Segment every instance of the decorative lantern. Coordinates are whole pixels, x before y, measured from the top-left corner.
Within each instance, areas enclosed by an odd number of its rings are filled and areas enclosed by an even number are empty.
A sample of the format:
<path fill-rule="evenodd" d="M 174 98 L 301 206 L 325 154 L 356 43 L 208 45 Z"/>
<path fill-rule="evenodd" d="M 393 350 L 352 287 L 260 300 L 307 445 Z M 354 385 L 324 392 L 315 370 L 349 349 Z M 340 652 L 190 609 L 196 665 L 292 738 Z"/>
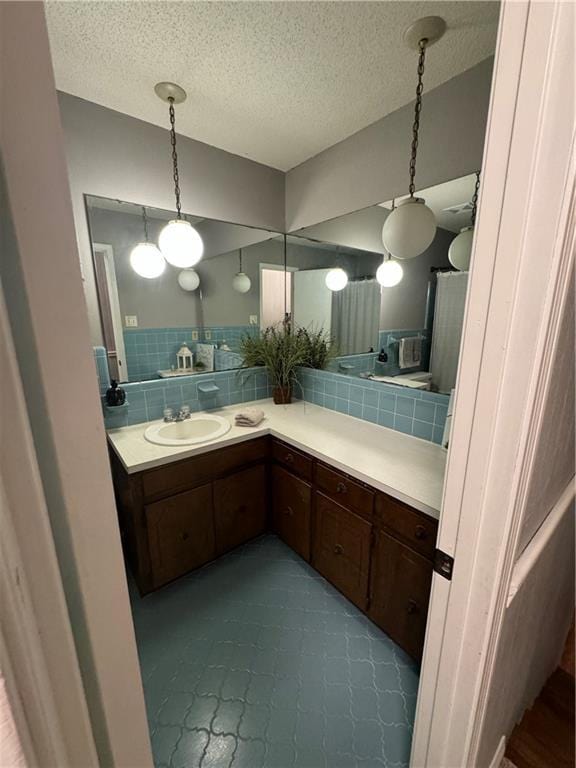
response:
<path fill-rule="evenodd" d="M 178 371 L 188 371 L 192 372 L 193 368 L 193 358 L 192 353 L 186 344 L 187 343 L 183 343 L 177 354 L 177 367 Z"/>

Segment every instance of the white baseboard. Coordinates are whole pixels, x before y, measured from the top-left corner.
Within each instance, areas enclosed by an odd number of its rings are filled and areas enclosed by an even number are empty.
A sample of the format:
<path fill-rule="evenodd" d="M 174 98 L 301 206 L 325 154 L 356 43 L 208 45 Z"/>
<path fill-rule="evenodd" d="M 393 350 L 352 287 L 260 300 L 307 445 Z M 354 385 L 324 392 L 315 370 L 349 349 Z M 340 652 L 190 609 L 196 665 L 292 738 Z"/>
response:
<path fill-rule="evenodd" d="M 506 741 L 506 737 L 503 735 L 498 745 L 498 747 L 493 758 L 491 762 L 489 768 L 499 768 L 502 760 L 505 754 Z"/>

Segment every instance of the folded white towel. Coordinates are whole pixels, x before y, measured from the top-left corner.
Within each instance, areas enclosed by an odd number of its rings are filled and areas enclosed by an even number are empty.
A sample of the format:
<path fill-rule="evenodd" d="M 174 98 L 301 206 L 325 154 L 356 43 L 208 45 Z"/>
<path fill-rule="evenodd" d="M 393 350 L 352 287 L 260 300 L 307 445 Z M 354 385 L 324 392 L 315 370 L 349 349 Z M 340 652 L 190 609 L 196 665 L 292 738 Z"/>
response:
<path fill-rule="evenodd" d="M 256 427 L 264 418 L 264 412 L 259 409 L 249 407 L 239 412 L 235 416 L 235 424 L 239 426 Z"/>

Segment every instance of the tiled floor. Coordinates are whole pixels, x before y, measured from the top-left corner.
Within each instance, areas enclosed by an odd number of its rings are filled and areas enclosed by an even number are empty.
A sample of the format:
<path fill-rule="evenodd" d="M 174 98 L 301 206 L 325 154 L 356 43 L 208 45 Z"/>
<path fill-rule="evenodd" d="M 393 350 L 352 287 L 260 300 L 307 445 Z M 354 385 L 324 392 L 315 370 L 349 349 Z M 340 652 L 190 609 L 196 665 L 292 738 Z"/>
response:
<path fill-rule="evenodd" d="M 157 768 L 344 768 L 378 766 L 403 766 L 408 764 L 419 672 L 409 658 L 384 634 L 301 559 L 274 536 L 265 536 L 143 599 L 133 593 L 133 608 L 155 761 Z"/>

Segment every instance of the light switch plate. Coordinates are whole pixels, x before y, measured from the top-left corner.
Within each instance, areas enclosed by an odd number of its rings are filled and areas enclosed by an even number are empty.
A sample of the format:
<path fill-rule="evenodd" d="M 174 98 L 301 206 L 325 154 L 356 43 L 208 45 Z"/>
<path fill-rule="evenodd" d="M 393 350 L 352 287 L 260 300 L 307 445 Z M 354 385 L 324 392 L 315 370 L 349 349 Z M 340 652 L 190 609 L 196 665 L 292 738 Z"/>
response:
<path fill-rule="evenodd" d="M 192 340 L 194 341 L 198 341 L 199 336 L 198 331 L 192 331 Z"/>
<path fill-rule="evenodd" d="M 125 318 L 125 327 L 137 327 L 138 325 L 138 319 L 136 315 L 126 315 Z"/>
<path fill-rule="evenodd" d="M 207 340 L 211 340 L 211 331 L 209 330 L 205 330 L 204 335 L 205 339 Z"/>
<path fill-rule="evenodd" d="M 257 325 L 258 323 L 258 316 L 256 315 L 250 315 L 249 318 L 249 324 L 252 325 Z"/>

